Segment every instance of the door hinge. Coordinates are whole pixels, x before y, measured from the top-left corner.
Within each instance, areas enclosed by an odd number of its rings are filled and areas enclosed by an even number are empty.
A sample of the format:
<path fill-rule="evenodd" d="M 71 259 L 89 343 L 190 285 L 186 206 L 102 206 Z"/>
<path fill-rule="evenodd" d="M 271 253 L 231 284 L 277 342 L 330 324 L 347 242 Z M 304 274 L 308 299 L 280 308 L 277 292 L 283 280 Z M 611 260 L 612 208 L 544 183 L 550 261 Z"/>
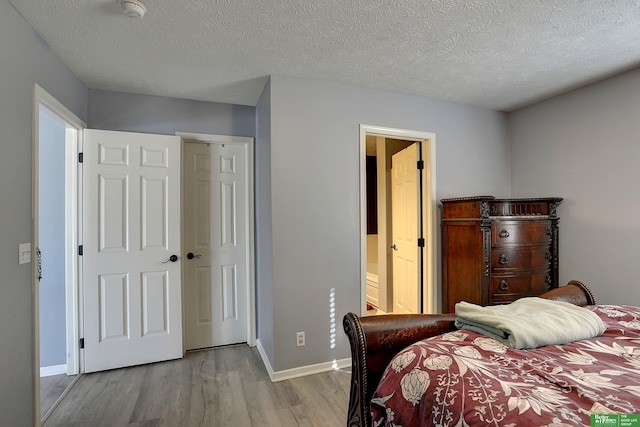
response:
<path fill-rule="evenodd" d="M 417 169 L 419 170 L 423 170 L 424 168 L 424 161 L 422 160 L 418 160 L 417 163 Z"/>
<path fill-rule="evenodd" d="M 78 254 L 79 256 L 83 256 L 83 245 L 79 245 L 78 248 Z"/>
<path fill-rule="evenodd" d="M 425 247 L 425 239 L 423 238 L 418 238 L 418 247 Z"/>
<path fill-rule="evenodd" d="M 84 338 L 80 338 L 79 341 L 79 347 L 80 349 L 84 349 L 85 345 L 84 342 Z"/>
<path fill-rule="evenodd" d="M 79 163 L 83 163 L 83 153 L 81 152 L 79 153 L 78 154 L 78 161 Z"/>

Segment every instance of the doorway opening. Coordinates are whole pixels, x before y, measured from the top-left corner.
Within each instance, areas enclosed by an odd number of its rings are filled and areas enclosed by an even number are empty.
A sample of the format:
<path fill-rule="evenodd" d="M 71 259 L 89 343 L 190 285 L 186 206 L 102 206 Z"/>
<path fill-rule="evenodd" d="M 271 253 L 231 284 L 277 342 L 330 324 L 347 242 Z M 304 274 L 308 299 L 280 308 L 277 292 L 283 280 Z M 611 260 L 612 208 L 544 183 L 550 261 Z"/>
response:
<path fill-rule="evenodd" d="M 412 312 L 435 313 L 437 309 L 438 294 L 437 289 L 437 250 L 435 183 L 435 134 L 431 133 L 365 125 L 360 125 L 360 136 L 361 274 L 361 313 L 366 314 L 381 314 L 397 312 Z M 416 169 L 414 174 L 417 185 L 414 189 L 410 183 L 393 191 L 392 174 L 392 161 L 395 154 L 415 150 Z M 409 230 L 405 226 L 409 223 L 413 237 L 400 236 L 397 220 L 401 215 L 403 222 L 400 226 L 402 230 Z M 407 247 L 416 260 L 401 255 Z M 396 221 L 394 238 L 394 215 Z M 398 271 L 394 272 L 394 262 Z"/>
<path fill-rule="evenodd" d="M 77 157 L 81 141 L 81 130 L 86 125 L 58 101 L 36 84 L 34 90 L 33 173 L 33 237 L 32 248 L 36 255 L 32 267 L 34 306 L 34 369 L 41 374 L 35 376 L 35 419 L 44 422 L 60 400 L 77 380 L 80 368 L 78 341 L 80 323 L 78 307 L 79 298 L 77 245 L 78 241 L 78 164 Z"/>

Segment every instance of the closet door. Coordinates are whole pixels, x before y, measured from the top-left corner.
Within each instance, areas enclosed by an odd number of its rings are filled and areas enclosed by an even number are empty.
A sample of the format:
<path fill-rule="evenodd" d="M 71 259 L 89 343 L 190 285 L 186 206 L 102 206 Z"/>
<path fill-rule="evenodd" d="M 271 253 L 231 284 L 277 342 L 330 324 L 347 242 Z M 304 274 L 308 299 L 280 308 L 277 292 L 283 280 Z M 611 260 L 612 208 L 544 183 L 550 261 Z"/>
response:
<path fill-rule="evenodd" d="M 247 194 L 248 196 L 247 165 L 245 146 L 225 144 L 184 143 L 184 243 L 187 258 L 184 262 L 185 334 L 185 346 L 187 350 L 247 342 L 248 282 L 247 238 L 249 231 Z"/>

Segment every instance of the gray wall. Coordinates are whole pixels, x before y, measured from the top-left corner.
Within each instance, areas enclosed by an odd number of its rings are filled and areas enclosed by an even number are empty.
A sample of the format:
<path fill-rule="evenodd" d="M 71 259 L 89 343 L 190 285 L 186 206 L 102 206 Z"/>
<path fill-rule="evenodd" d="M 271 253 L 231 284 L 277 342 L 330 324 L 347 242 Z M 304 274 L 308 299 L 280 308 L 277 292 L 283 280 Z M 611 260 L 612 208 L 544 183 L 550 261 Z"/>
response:
<path fill-rule="evenodd" d="M 634 266 L 638 264 L 640 252 L 640 166 L 640 69 L 613 78 L 512 113 L 509 119 L 512 144 L 512 187 L 514 196 L 559 196 L 565 199 L 558 209 L 560 220 L 560 282 L 565 283 L 571 279 L 581 279 L 592 288 L 599 302 L 607 303 L 640 305 L 640 288 Z"/>
<path fill-rule="evenodd" d="M 437 183 L 437 198 L 481 194 L 510 195 L 510 152 L 507 134 L 506 115 L 498 112 L 416 97 L 333 84 L 272 76 L 270 85 L 271 157 L 271 218 L 273 269 L 273 330 L 260 338 L 273 335 L 273 343 L 264 343 L 274 349 L 272 365 L 276 371 L 349 357 L 348 342 L 341 328 L 341 317 L 348 311 L 360 311 L 359 124 L 366 124 L 436 133 Z M 330 316 L 329 305 L 331 289 L 335 289 L 337 325 L 337 347 L 330 347 Z M 306 347 L 296 348 L 295 331 L 306 331 Z M 263 109 L 258 109 L 259 120 Z"/>
<path fill-rule="evenodd" d="M 65 133 L 65 125 L 42 111 L 40 114 L 39 153 L 41 159 L 46 160 L 41 162 L 39 173 L 39 246 L 42 252 L 42 278 L 39 283 L 40 320 L 40 367 L 66 364 L 66 332 L 65 269 Z"/>
<path fill-rule="evenodd" d="M 273 361 L 274 357 L 273 339 L 274 329 L 274 300 L 272 258 L 272 237 L 271 224 L 272 220 L 271 195 L 271 84 L 269 79 L 257 105 L 257 135 L 255 171 L 256 247 L 256 280 L 257 336 L 269 360 Z"/>
<path fill-rule="evenodd" d="M 36 82 L 82 119 L 86 121 L 87 90 L 39 37 L 6 0 L 0 0 L 0 61 L 2 69 L 0 83 L 0 128 L 2 132 L 0 143 L 0 258 L 0 340 L 2 344 L 0 370 L 0 416 L 2 425 L 22 427 L 33 425 L 33 407 L 34 381 L 37 374 L 34 370 L 34 354 L 32 282 L 32 264 L 18 265 L 17 252 L 18 244 L 31 241 L 32 229 L 31 221 L 32 203 L 32 145 L 33 87 Z"/>
<path fill-rule="evenodd" d="M 88 127 L 94 129 L 112 130 L 173 135 L 177 132 L 204 133 L 224 135 L 255 137 L 255 107 L 162 97 L 93 90 L 89 90 L 89 109 Z"/>

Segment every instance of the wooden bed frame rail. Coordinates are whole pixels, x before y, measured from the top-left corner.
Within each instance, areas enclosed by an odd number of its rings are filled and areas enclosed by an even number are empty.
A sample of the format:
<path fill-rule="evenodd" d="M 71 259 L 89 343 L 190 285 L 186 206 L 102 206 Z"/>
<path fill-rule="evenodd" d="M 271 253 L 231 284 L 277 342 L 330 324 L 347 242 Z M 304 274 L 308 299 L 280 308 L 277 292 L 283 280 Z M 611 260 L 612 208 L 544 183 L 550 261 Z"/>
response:
<path fill-rule="evenodd" d="M 344 330 L 350 341 L 352 360 L 352 374 L 347 423 L 347 427 L 361 427 L 370 426 L 372 421 L 369 408 L 372 396 L 387 366 L 395 355 L 410 344 L 423 339 L 455 330 L 454 322 L 455 314 L 428 314 L 368 316 L 360 317 L 353 313 L 349 313 L 344 316 L 343 323 Z M 539 296 L 543 298 L 565 301 L 579 306 L 592 305 L 596 303 L 594 296 L 585 284 L 577 280 L 570 280 L 566 286 L 559 287 Z"/>

